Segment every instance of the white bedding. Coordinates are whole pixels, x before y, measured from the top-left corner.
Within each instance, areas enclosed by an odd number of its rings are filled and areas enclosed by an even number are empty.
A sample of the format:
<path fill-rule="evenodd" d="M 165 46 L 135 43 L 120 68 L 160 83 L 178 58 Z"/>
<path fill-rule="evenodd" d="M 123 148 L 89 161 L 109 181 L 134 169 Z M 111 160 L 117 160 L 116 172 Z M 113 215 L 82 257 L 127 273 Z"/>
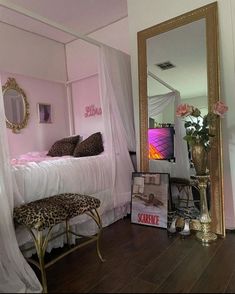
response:
<path fill-rule="evenodd" d="M 14 195 L 15 205 L 25 203 L 50 196 L 66 192 L 78 193 L 91 195 L 110 188 L 111 182 L 110 162 L 108 156 L 104 154 L 90 157 L 72 157 L 68 156 L 64 157 L 56 157 L 37 156 L 33 157 L 27 156 L 12 160 L 12 169 L 16 184 Z"/>
<path fill-rule="evenodd" d="M 40 153 L 36 152 L 32 152 L 11 160 L 13 174 L 14 186 L 14 196 L 15 206 L 58 194 L 68 192 L 86 194 L 96 197 L 101 200 L 101 205 L 98 210 L 100 214 L 104 227 L 123 217 L 129 212 L 129 207 L 130 201 L 127 200 L 126 204 L 119 207 L 114 207 L 115 202 L 112 195 L 111 163 L 107 154 L 103 153 L 99 155 L 90 157 L 72 157 L 68 156 L 60 157 L 47 157 L 46 152 Z M 93 234 L 97 230 L 95 223 L 89 219 L 85 214 L 73 219 L 71 223 L 76 231 L 82 234 Z M 27 231 L 17 227 L 17 238 L 20 246 L 26 243 L 30 240 L 30 236 Z M 64 241 L 63 237 L 50 242 L 48 250 L 54 247 L 58 247 L 63 245 Z M 61 231 L 61 225 L 57 225 L 54 231 Z M 31 250 L 28 255 L 33 254 Z"/>

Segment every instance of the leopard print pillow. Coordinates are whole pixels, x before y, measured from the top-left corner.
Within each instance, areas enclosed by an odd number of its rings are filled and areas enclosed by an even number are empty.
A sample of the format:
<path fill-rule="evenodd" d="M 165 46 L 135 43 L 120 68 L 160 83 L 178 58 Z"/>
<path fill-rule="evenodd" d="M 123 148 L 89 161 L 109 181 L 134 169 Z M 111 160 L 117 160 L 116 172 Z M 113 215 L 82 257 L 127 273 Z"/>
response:
<path fill-rule="evenodd" d="M 78 136 L 74 136 L 66 138 L 64 138 L 60 140 L 55 142 L 50 149 L 47 155 L 50 156 L 54 157 L 61 156 L 69 155 L 73 156 L 74 150 L 76 146 L 76 145 L 79 141 L 80 137 L 78 134 Z"/>
<path fill-rule="evenodd" d="M 102 136 L 100 132 L 98 132 L 93 134 L 79 144 L 78 142 L 74 150 L 74 156 L 77 157 L 92 156 L 97 155 L 103 152 L 104 150 L 102 138 Z"/>
<path fill-rule="evenodd" d="M 77 144 L 79 141 L 81 137 L 79 136 L 81 135 L 76 135 L 78 136 L 73 136 L 61 139 L 60 141 L 63 142 L 72 143 L 73 144 Z"/>

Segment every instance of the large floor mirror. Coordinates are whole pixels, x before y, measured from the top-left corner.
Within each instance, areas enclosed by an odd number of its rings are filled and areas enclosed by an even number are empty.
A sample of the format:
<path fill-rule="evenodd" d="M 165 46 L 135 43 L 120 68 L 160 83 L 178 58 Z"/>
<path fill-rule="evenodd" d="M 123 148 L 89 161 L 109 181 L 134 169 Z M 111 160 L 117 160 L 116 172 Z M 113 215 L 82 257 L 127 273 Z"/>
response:
<path fill-rule="evenodd" d="M 154 129 L 159 124 L 162 126 L 174 124 L 174 120 L 175 108 L 174 104 L 170 104 L 161 111 L 161 113 L 150 114 L 149 107 L 151 97 L 160 96 L 164 97 L 165 94 L 177 93 L 180 97 L 182 103 L 187 103 L 199 108 L 203 115 L 212 110 L 212 105 L 219 100 L 219 74 L 218 31 L 218 14 L 217 1 L 146 29 L 138 33 L 139 82 L 140 110 L 140 167 L 141 171 L 152 171 L 152 162 L 149 156 L 148 134 L 150 129 Z M 221 236 L 225 236 L 223 192 L 222 169 L 221 130 L 219 118 L 218 118 L 215 138 L 212 148 L 209 154 L 210 186 L 210 212 L 212 220 L 211 226 L 211 230 Z M 162 164 L 162 161 L 156 159 L 155 164 Z M 189 159 L 186 154 L 185 161 Z M 174 160 L 177 161 L 177 155 Z M 176 164 L 172 161 L 172 165 Z"/>

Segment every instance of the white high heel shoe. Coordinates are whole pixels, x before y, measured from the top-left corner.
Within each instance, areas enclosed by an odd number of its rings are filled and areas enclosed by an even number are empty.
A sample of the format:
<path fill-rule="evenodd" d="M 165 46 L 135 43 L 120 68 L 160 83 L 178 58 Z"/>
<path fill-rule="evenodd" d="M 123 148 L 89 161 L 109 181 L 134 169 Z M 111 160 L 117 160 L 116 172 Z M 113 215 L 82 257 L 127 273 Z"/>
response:
<path fill-rule="evenodd" d="M 167 229 L 170 234 L 172 234 L 176 233 L 177 229 L 176 231 L 176 222 L 178 218 L 179 217 L 174 217 L 171 224 L 169 228 Z"/>
<path fill-rule="evenodd" d="M 183 236 L 187 236 L 190 235 L 190 225 L 189 227 L 190 223 L 190 219 L 186 219 L 188 218 L 184 219 L 184 226 L 183 230 L 178 233 Z"/>

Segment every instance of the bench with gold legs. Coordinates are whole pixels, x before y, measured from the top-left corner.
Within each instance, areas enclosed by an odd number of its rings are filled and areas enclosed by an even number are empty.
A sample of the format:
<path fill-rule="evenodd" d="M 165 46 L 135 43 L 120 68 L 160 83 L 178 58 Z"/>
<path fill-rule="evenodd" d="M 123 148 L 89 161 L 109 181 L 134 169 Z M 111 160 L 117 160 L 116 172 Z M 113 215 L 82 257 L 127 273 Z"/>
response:
<path fill-rule="evenodd" d="M 102 228 L 101 220 L 97 210 L 100 205 L 100 200 L 94 197 L 86 195 L 82 195 L 74 193 L 64 193 L 28 203 L 14 209 L 14 219 L 17 223 L 25 226 L 31 234 L 35 245 L 38 258 L 38 262 L 32 259 L 27 259 L 40 269 L 43 289 L 43 293 L 47 293 L 47 288 L 46 269 L 60 259 L 73 251 L 90 243 L 96 241 L 96 245 L 97 253 L 102 263 L 104 260 L 101 255 L 99 245 L 99 241 Z M 96 223 L 98 227 L 98 231 L 95 235 L 89 236 L 85 236 L 88 240 L 73 246 L 70 246 L 71 242 L 70 238 L 72 234 L 78 237 L 85 237 L 75 233 L 70 229 L 69 222 L 70 219 L 81 214 L 85 214 L 91 217 Z M 53 239 L 65 234 L 69 248 L 68 250 L 51 261 L 46 264 L 44 260 L 46 250 L 53 227 L 61 222 L 65 222 L 65 231 L 57 236 L 53 237 Z"/>

